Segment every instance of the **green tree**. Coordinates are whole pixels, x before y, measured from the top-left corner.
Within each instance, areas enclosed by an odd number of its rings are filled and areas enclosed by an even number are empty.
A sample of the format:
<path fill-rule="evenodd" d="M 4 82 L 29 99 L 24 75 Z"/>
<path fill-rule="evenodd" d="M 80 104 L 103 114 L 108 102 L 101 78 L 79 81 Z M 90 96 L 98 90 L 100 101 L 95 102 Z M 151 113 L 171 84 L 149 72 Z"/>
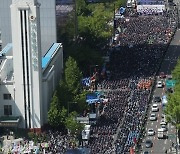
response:
<path fill-rule="evenodd" d="M 85 1 L 86 0 L 76 0 L 77 10 L 77 15 L 88 15 L 90 12 L 90 10 L 89 10 Z"/>
<path fill-rule="evenodd" d="M 127 0 L 118 0 L 114 3 L 116 4 L 116 8 L 123 6 L 125 7 L 126 5 Z"/>
<path fill-rule="evenodd" d="M 50 106 L 50 108 L 48 112 L 48 121 L 51 126 L 56 127 L 57 127 L 64 124 L 65 122 L 65 118 L 67 114 L 67 110 L 63 107 L 60 106 L 60 104 L 59 100 L 57 96 L 57 92 L 55 92 L 52 99 Z"/>
<path fill-rule="evenodd" d="M 88 106 L 86 102 L 86 95 L 88 92 L 87 91 L 83 91 L 83 92 L 75 97 L 75 102 L 77 102 L 76 110 L 78 113 L 82 113 L 85 109 L 88 109 Z"/>
<path fill-rule="evenodd" d="M 81 89 L 81 85 L 82 73 L 79 68 L 76 61 L 71 57 L 70 56 L 66 62 L 65 67 L 66 65 L 65 72 L 65 80 L 69 89 L 74 95 L 74 96 L 78 94 L 79 94 L 79 93 Z"/>
<path fill-rule="evenodd" d="M 172 72 L 173 79 L 174 79 L 178 81 L 180 81 L 180 59 L 179 59 L 176 65 L 174 70 Z"/>
<path fill-rule="evenodd" d="M 68 87 L 65 81 L 63 80 L 61 80 L 57 89 L 57 94 L 58 98 L 61 103 L 60 106 L 62 107 L 63 106 L 67 108 L 68 106 L 67 107 L 67 102 L 71 101 L 73 98 L 73 96 Z"/>
<path fill-rule="evenodd" d="M 76 45 L 76 47 L 71 52 L 72 57 L 74 57 L 78 63 L 78 65 L 80 69 L 81 70 L 82 70 L 84 76 L 89 76 L 90 70 L 90 66 L 96 64 L 100 66 L 102 65 L 103 61 L 102 62 L 102 57 L 101 53 L 87 45 L 83 45 L 85 44 L 81 45 Z"/>
<path fill-rule="evenodd" d="M 77 118 L 77 113 L 75 112 L 71 112 L 67 118 L 66 117 L 65 125 L 68 130 L 69 130 L 72 135 L 76 135 L 76 138 L 80 132 L 81 134 L 82 129 L 83 131 L 84 125 L 78 122 L 77 123 L 76 116 Z"/>
<path fill-rule="evenodd" d="M 180 94 L 179 96 L 180 92 L 179 90 L 177 90 L 173 93 L 168 95 L 168 102 L 165 108 L 165 114 L 167 115 L 166 118 L 167 116 L 167 121 L 168 121 L 174 125 L 177 129 L 180 129 Z M 177 88 L 175 89 L 179 89 L 180 85 L 177 85 L 175 86 L 179 88 Z"/>

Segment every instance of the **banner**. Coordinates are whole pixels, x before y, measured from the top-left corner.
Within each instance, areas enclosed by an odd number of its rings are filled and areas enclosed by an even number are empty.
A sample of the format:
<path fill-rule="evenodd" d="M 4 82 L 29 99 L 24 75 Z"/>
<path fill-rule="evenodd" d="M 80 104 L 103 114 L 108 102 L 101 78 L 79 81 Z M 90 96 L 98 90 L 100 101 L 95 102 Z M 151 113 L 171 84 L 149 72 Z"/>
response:
<path fill-rule="evenodd" d="M 137 11 L 138 13 L 147 14 L 159 13 L 163 13 L 165 10 L 165 5 L 137 5 Z"/>

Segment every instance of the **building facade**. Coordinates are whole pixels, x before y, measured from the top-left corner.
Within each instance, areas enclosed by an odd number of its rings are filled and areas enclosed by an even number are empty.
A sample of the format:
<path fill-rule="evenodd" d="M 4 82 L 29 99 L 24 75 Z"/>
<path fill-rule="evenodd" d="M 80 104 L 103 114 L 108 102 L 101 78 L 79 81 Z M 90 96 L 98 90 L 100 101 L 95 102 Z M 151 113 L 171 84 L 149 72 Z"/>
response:
<path fill-rule="evenodd" d="M 41 36 L 41 42 L 42 48 L 41 46 L 42 52 L 42 57 L 53 43 L 56 42 L 56 28 L 53 27 L 56 27 L 56 4 L 56 0 L 38 0 L 38 1 L 40 5 L 40 18 Z M 4 21 L 2 22 L 0 22 L 0 30 L 2 34 L 1 38 L 2 42 L 2 48 L 4 48 L 8 43 L 12 42 L 11 31 L 11 20 L 10 5 L 11 5 L 13 0 L 1 0 L 0 5 L 0 21 Z"/>
<path fill-rule="evenodd" d="M 0 90 L 1 88 L 0 97 L 0 126 L 14 126 L 24 128 L 32 129 L 37 128 L 41 128 L 47 121 L 47 113 L 50 105 L 50 101 L 54 91 L 61 77 L 62 72 L 63 68 L 63 48 L 61 43 L 51 43 L 52 40 L 48 40 L 49 48 L 42 57 L 42 51 L 41 47 L 43 46 L 42 39 L 40 21 L 41 21 L 40 10 L 41 4 L 36 0 L 12 0 L 11 9 L 11 33 L 12 43 L 7 44 L 0 53 Z M 56 29 L 55 23 L 51 24 L 54 25 L 53 29 Z"/>

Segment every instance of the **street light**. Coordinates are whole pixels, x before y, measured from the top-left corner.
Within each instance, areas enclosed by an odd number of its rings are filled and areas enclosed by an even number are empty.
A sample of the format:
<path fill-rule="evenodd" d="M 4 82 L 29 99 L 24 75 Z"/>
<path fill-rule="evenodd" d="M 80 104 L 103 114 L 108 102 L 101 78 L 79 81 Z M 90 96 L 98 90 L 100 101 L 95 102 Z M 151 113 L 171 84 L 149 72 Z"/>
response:
<path fill-rule="evenodd" d="M 69 104 L 77 104 L 77 102 L 68 102 L 68 117 L 69 115 Z"/>

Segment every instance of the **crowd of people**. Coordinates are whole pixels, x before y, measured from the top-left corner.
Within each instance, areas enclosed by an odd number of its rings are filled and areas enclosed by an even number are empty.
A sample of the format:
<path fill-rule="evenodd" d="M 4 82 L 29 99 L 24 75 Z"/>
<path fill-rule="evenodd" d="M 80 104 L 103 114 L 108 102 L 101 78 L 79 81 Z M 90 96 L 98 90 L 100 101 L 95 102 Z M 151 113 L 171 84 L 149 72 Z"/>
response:
<path fill-rule="evenodd" d="M 147 108 L 148 108 L 149 104 L 152 87 L 154 83 L 155 77 L 161 62 L 175 31 L 176 25 L 176 11 L 168 11 L 168 12 L 158 16 L 151 16 L 129 17 L 122 18 L 116 21 L 117 33 L 119 33 L 118 39 L 116 40 L 119 45 L 117 51 L 114 47 L 110 55 L 110 65 L 111 79 L 102 81 L 98 86 L 99 89 L 105 92 L 108 101 L 104 106 L 104 111 L 96 125 L 91 127 L 92 131 L 92 136 L 88 144 L 92 154 L 112 153 L 121 154 L 129 153 L 130 149 L 134 147 L 139 141 L 145 121 Z"/>
<path fill-rule="evenodd" d="M 175 31 L 175 28 L 177 24 L 176 20 L 177 18 L 177 11 L 175 10 L 169 10 L 162 15 L 154 16 L 143 16 L 133 17 L 119 18 L 115 20 L 115 28 L 116 28 L 115 32 L 117 36 L 117 38 L 115 42 L 115 44 L 119 44 L 122 46 L 126 46 L 126 45 L 130 46 L 144 44 L 148 43 L 149 44 L 168 44 L 173 35 Z"/>
<path fill-rule="evenodd" d="M 129 153 L 130 148 L 136 145 L 142 133 L 142 128 L 145 122 L 146 112 L 149 104 L 149 100 L 156 73 L 169 43 L 175 31 L 176 25 L 176 11 L 170 11 L 162 15 L 154 16 L 126 17 L 117 21 L 116 22 L 119 35 L 116 43 L 119 43 L 120 50 L 112 49 L 110 55 L 110 62 L 109 62 L 111 77 L 99 83 L 97 89 L 103 91 L 105 96 L 108 101 L 103 104 L 103 108 L 97 123 L 91 126 L 91 133 L 89 141 L 84 144 L 83 146 L 90 149 L 92 154 L 124 154 Z M 74 149 L 77 145 L 70 142 L 71 138 L 66 135 L 60 135 L 59 133 L 51 132 L 49 134 L 49 147 L 47 152 L 52 153 L 63 153 L 68 149 Z"/>
<path fill-rule="evenodd" d="M 110 68 L 110 78 L 99 83 L 97 89 L 103 91 L 108 101 L 103 104 L 103 109 L 96 124 L 91 126 L 91 133 L 89 141 L 83 146 L 88 148 L 91 150 L 91 154 L 124 154 L 129 153 L 130 148 L 134 147 L 137 143 L 142 133 L 142 128 L 145 122 L 146 113 L 149 103 L 150 96 L 156 73 L 159 67 L 169 43 L 175 31 L 176 25 L 176 11 L 167 11 L 163 15 L 155 16 L 126 17 L 116 20 L 116 34 L 118 34 L 115 44 L 119 44 L 117 51 L 115 46 L 110 53 L 110 60 L 109 64 Z M 69 135 L 65 135 L 58 131 L 56 132 L 50 131 L 46 133 L 48 140 L 47 141 L 48 146 L 45 148 L 40 147 L 40 150 L 44 149 L 44 153 L 65 153 L 69 149 L 74 149 L 79 145 L 73 141 L 75 138 Z"/>

